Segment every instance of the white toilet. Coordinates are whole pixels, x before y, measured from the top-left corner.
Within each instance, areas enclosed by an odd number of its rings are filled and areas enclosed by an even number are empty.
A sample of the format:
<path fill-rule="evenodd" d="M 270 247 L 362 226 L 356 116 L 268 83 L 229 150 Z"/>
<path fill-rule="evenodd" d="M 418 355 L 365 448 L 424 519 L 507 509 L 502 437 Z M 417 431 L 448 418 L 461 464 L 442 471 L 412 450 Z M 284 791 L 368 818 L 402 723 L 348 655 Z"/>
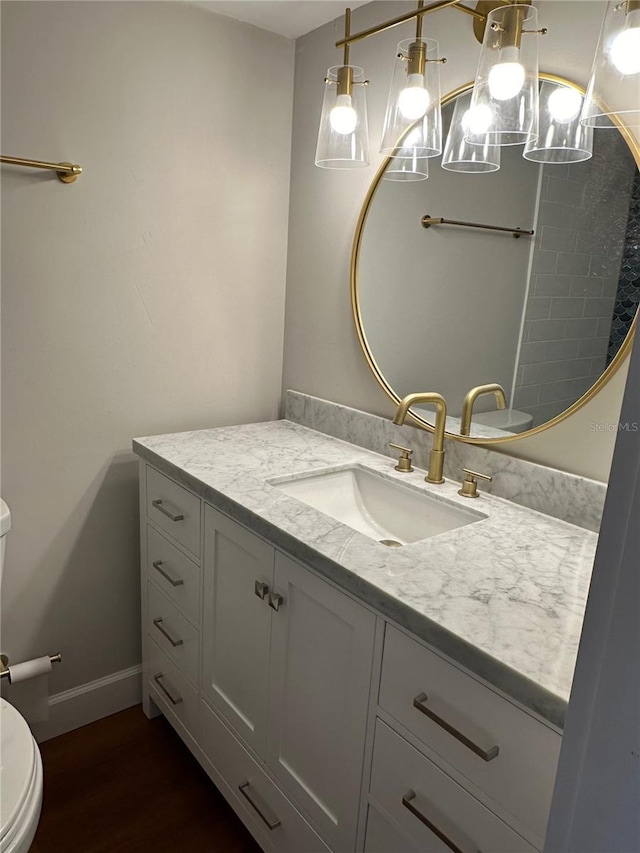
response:
<path fill-rule="evenodd" d="M 24 718 L 5 699 L 0 700 L 0 853 L 27 853 L 35 835 L 41 809 L 43 785 L 42 761 L 38 747 Z M 5 537 L 11 527 L 11 517 L 7 505 L 0 498 L 0 583 L 4 559 Z"/>
<path fill-rule="evenodd" d="M 486 412 L 476 413 L 473 414 L 473 421 L 482 425 L 502 430 L 513 433 L 522 433 L 532 428 L 533 424 L 533 417 L 531 414 L 514 409 L 498 409 Z"/>

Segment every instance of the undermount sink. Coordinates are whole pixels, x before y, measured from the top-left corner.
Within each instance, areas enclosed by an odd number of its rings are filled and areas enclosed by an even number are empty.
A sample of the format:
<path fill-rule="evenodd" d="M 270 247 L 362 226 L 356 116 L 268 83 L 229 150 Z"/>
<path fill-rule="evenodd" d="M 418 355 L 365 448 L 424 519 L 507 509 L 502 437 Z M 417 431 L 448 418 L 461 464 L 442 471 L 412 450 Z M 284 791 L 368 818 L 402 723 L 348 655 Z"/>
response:
<path fill-rule="evenodd" d="M 487 516 L 477 511 L 460 507 L 442 498 L 433 496 L 418 488 L 389 479 L 372 470 L 356 465 L 337 469 L 317 471 L 308 474 L 272 479 L 269 483 L 282 491 L 350 527 L 386 545 L 397 546 L 417 542 L 483 519 Z"/>

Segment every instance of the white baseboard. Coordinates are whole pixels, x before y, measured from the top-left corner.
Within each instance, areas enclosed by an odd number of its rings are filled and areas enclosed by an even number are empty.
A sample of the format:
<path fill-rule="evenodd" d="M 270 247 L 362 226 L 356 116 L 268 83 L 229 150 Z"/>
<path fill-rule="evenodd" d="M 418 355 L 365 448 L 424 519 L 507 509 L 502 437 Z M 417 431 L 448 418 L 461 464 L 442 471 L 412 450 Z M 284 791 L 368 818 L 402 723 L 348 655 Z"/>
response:
<path fill-rule="evenodd" d="M 49 719 L 45 722 L 34 723 L 31 727 L 37 741 L 41 742 L 108 716 L 140 703 L 142 698 L 141 683 L 141 666 L 138 665 L 52 696 L 49 700 Z"/>

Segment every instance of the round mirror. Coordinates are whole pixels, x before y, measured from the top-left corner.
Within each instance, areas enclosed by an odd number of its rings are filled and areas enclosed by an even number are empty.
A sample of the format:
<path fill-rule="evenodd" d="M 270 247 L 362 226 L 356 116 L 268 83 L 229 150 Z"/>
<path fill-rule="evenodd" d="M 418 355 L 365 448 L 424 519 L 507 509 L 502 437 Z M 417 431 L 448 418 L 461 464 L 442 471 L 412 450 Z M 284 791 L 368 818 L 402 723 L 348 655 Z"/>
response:
<path fill-rule="evenodd" d="M 469 164 L 459 150 L 445 149 L 443 157 L 429 159 L 429 170 L 398 169 L 398 161 L 386 160 L 373 182 L 360 215 L 352 255 L 352 303 L 357 330 L 369 364 L 379 382 L 395 403 L 411 392 L 441 392 L 448 404 L 447 434 L 451 437 L 483 443 L 505 441 L 546 428 L 584 405 L 612 375 L 631 345 L 640 293 L 640 151 L 623 129 L 606 129 L 593 133 L 593 156 L 586 160 L 562 155 L 563 162 L 537 163 L 538 149 L 523 157 L 523 146 L 505 146 L 485 152 L 484 164 Z M 455 110 L 470 91 L 471 84 L 443 99 L 443 127 L 446 135 Z M 584 94 L 578 86 L 548 75 L 540 75 L 545 87 Z M 435 417 L 427 407 L 411 409 L 414 418 L 430 429 Z M 555 101 L 568 107 L 570 98 L 556 96 Z"/>

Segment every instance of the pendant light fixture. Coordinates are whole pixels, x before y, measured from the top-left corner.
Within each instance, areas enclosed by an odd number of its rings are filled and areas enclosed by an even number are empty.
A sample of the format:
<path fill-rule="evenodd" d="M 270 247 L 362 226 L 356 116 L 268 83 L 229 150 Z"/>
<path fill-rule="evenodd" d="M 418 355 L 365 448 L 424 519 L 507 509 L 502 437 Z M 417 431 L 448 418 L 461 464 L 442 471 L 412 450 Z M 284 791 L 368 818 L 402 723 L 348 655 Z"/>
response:
<path fill-rule="evenodd" d="M 383 180 L 387 181 L 404 182 L 411 182 L 427 180 L 429 176 L 429 159 L 424 157 L 420 157 L 409 149 L 401 149 L 401 156 L 392 158 L 385 169 Z"/>
<path fill-rule="evenodd" d="M 474 115 L 471 109 L 471 92 L 456 98 L 454 110 L 442 157 L 442 168 L 449 171 L 481 174 L 497 171 L 500 167 L 500 146 L 490 144 L 487 135 L 482 144 L 472 144 L 465 139 L 467 133 L 482 130 L 482 121 L 479 127 L 474 120 Z"/>
<path fill-rule="evenodd" d="M 531 5 L 513 4 L 495 8 L 488 14 L 471 103 L 471 109 L 478 127 L 467 132 L 466 139 L 475 144 L 484 144 L 487 138 L 490 144 L 511 145 L 526 143 L 538 136 L 538 47 L 537 10 Z"/>
<path fill-rule="evenodd" d="M 437 58 L 438 43 L 431 39 L 416 38 L 400 41 L 397 46 L 396 60 L 387 103 L 380 152 L 390 156 L 403 156 L 400 152 L 408 147 L 399 142 L 409 128 L 414 129 L 412 148 L 418 156 L 426 158 L 439 155 L 442 150 L 442 136 L 439 63 Z"/>
<path fill-rule="evenodd" d="M 471 173 L 489 172 L 499 168 L 499 146 L 524 144 L 525 159 L 547 163 L 577 162 L 590 156 L 592 137 L 577 125 L 592 127 L 623 125 L 640 129 L 640 0 L 609 0 L 581 114 L 576 118 L 577 92 L 558 82 L 556 91 L 544 85 L 540 107 L 538 64 L 538 35 L 548 32 L 538 28 L 537 9 L 525 0 L 479 0 L 475 9 L 460 0 L 435 0 L 427 6 L 420 0 L 416 8 L 360 32 L 350 33 L 351 10 L 345 11 L 345 35 L 335 46 L 344 48 L 343 64 L 329 69 L 327 73 L 315 162 L 323 168 L 347 169 L 369 165 L 364 70 L 349 64 L 349 47 L 354 43 L 410 21 L 415 21 L 415 37 L 399 42 L 385 116 L 381 152 L 392 157 L 389 180 L 424 180 L 428 169 L 417 162 L 438 155 L 442 152 L 442 129 L 439 64 L 437 41 L 422 37 L 422 18 L 449 7 L 473 18 L 474 37 L 482 43 L 475 82 L 468 109 L 456 106 L 443 158 L 443 169 Z"/>
<path fill-rule="evenodd" d="M 629 127 L 640 128 L 640 0 L 610 0 L 606 9 L 585 99 L 581 120 L 584 124 L 595 127 L 614 127 L 616 122 L 621 122 Z"/>
<path fill-rule="evenodd" d="M 576 89 L 553 82 L 543 81 L 540 88 L 539 105 L 539 132 L 537 140 L 530 140 L 525 146 L 523 154 L 524 158 L 531 161 L 543 163 L 575 163 L 587 160 L 593 155 L 593 128 L 584 125 L 579 121 L 584 99 Z"/>
<path fill-rule="evenodd" d="M 325 80 L 325 88 L 315 160 L 316 165 L 323 168 L 340 169 L 349 169 L 369 166 L 369 146 L 365 90 L 366 86 L 363 69 L 349 64 L 349 43 L 344 46 L 344 56 L 343 65 L 329 68 Z M 345 18 L 345 38 L 348 38 L 350 30 L 350 9 L 346 9 Z"/>
<path fill-rule="evenodd" d="M 442 150 L 442 138 L 440 80 L 439 65 L 447 60 L 438 58 L 438 43 L 432 39 L 422 38 L 422 16 L 416 18 L 416 38 L 401 40 L 397 46 L 395 63 L 388 96 L 380 152 L 395 157 L 416 157 L 426 158 L 439 155 Z M 424 8 L 424 0 L 419 0 L 418 9 Z M 405 138 L 411 129 L 411 140 Z"/>

